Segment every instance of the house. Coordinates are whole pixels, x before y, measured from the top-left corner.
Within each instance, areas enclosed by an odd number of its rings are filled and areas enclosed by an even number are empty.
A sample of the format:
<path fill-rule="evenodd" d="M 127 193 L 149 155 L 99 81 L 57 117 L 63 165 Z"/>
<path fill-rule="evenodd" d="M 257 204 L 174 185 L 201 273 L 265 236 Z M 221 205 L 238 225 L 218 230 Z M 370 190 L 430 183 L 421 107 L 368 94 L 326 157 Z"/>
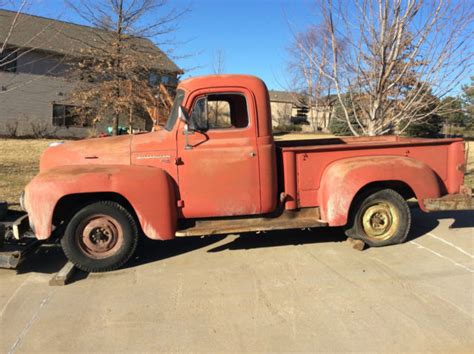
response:
<path fill-rule="evenodd" d="M 71 118 L 74 107 L 68 96 L 76 83 L 67 74 L 71 66 L 72 58 L 76 59 L 91 45 L 95 44 L 98 36 L 108 36 L 110 32 L 86 26 L 25 14 L 21 14 L 7 42 L 6 50 L 0 55 L 0 135 L 52 135 L 64 137 L 86 137 L 89 133 L 90 127 L 88 123 L 80 122 Z M 153 58 L 149 65 L 154 71 L 150 75 L 149 82 L 157 86 L 161 83 L 172 91 L 176 88 L 181 70 L 174 62 L 148 39 L 140 38 L 133 38 L 134 44 Z M 0 49 L 12 25 L 16 12 L 0 9 Z"/>
<path fill-rule="evenodd" d="M 323 131 L 327 130 L 332 112 L 332 106 L 327 106 L 319 102 L 312 102 L 311 97 L 296 92 L 286 91 L 279 91 L 271 90 L 269 92 L 272 115 L 272 123 L 273 127 L 279 127 L 291 125 L 300 125 L 302 131 L 310 132 Z"/>

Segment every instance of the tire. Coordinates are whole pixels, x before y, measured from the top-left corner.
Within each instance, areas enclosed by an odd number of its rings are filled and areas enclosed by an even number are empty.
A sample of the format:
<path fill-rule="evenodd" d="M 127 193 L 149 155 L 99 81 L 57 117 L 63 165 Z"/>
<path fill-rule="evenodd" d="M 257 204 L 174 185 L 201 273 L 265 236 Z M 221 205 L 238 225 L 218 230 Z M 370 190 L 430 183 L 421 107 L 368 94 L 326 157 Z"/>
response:
<path fill-rule="evenodd" d="M 377 247 L 395 244 L 399 244 L 404 242 L 409 232 L 411 223 L 411 214 L 407 203 L 401 195 L 393 190 L 389 189 L 384 189 L 378 191 L 362 195 L 351 210 L 350 222 L 346 228 L 345 232 L 347 236 L 356 239 L 360 239 L 370 246 Z"/>
<path fill-rule="evenodd" d="M 134 253 L 138 242 L 138 231 L 136 221 L 129 212 L 118 203 L 109 201 L 103 201 L 88 205 L 78 211 L 71 219 L 66 228 L 64 235 L 61 240 L 61 246 L 67 258 L 78 268 L 87 272 L 104 272 L 114 270 L 119 268 L 127 262 Z"/>

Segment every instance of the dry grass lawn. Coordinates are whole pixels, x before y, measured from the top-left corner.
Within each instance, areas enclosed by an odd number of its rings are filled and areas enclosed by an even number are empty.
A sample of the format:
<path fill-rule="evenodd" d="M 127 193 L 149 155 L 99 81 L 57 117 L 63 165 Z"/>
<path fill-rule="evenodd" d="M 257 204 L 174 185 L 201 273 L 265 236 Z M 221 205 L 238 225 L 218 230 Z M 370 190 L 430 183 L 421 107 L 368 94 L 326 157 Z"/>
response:
<path fill-rule="evenodd" d="M 42 139 L 38 140 L 28 139 L 23 140 L 9 139 L 0 139 L 0 200 L 5 200 L 12 204 L 18 203 L 19 196 L 24 187 L 33 176 L 37 173 L 39 158 L 50 142 L 58 140 L 46 140 Z M 466 183 L 474 189 L 474 142 L 469 142 L 470 157 L 468 163 L 468 172 L 466 176 Z M 329 137 L 326 135 L 299 134 L 290 134 L 276 137 L 277 140 L 291 139 L 297 137 L 304 139 Z"/>
<path fill-rule="evenodd" d="M 39 163 L 39 159 L 42 153 L 47 147 L 50 142 L 59 140 L 33 139 L 26 139 L 22 140 L 12 139 L 0 139 L 0 200 L 5 200 L 12 204 L 18 203 L 20 194 L 24 187 L 29 181 L 38 171 Z"/>

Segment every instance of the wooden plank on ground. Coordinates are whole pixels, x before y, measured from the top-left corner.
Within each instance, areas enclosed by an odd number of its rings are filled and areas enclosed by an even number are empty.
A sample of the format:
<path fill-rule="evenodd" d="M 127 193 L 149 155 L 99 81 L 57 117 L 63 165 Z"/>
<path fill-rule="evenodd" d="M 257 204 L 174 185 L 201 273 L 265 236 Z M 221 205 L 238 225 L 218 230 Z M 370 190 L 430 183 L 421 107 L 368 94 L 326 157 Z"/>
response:
<path fill-rule="evenodd" d="M 51 286 L 62 286 L 67 284 L 70 280 L 75 271 L 76 268 L 75 268 L 73 263 L 69 262 L 67 262 L 59 272 L 54 275 L 52 279 L 50 279 L 49 284 Z"/>
<path fill-rule="evenodd" d="M 364 241 L 350 238 L 347 238 L 347 243 L 354 249 L 359 251 L 363 251 L 365 247 L 365 245 Z"/>

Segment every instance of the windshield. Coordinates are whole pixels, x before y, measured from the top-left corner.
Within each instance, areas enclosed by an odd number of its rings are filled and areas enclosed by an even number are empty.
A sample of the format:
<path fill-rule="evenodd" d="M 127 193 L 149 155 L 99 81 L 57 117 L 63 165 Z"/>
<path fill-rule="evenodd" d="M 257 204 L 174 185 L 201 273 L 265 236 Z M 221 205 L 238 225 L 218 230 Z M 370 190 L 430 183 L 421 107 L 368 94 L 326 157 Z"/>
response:
<path fill-rule="evenodd" d="M 178 112 L 184 98 L 184 91 L 182 90 L 178 90 L 171 110 L 169 117 L 165 126 L 165 130 L 171 131 L 173 128 L 175 124 L 178 117 Z"/>

